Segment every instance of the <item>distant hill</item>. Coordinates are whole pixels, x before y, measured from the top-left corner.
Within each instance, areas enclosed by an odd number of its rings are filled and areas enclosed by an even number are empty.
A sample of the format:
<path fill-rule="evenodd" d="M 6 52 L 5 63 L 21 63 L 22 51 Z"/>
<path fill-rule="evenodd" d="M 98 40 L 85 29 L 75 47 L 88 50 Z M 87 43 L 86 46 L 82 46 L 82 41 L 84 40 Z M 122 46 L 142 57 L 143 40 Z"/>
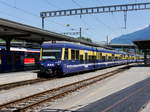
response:
<path fill-rule="evenodd" d="M 110 43 L 113 44 L 133 44 L 132 41 L 139 40 L 150 40 L 150 24 L 149 26 L 137 31 L 135 31 L 135 32 L 124 35 L 122 35 L 113 39 L 112 39 Z"/>

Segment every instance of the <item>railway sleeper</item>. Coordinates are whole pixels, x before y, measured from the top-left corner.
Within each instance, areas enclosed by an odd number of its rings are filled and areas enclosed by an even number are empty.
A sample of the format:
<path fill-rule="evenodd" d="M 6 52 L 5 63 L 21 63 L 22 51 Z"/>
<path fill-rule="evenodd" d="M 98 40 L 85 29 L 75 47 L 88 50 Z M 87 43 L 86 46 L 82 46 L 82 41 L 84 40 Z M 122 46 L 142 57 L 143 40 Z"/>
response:
<path fill-rule="evenodd" d="M 25 103 L 25 105 L 29 105 L 35 102 L 35 101 L 31 100 L 31 101 L 28 101 Z M 23 105 L 23 104 L 19 104 L 19 105 Z M 36 101 L 38 101 L 36 100 Z"/>
<path fill-rule="evenodd" d="M 5 112 L 13 112 L 18 109 L 15 107 L 8 107 L 3 109 L 0 111 Z"/>
<path fill-rule="evenodd" d="M 36 99 L 38 100 L 43 99 L 46 97 L 44 96 L 38 96 Z M 32 100 L 32 99 L 31 98 L 31 100 Z"/>
<path fill-rule="evenodd" d="M 21 103 L 17 106 L 16 104 L 12 105 L 12 107 L 7 107 L 9 108 L 5 107 L 8 108 L 6 109 L 13 108 L 9 110 L 13 110 L 18 108 L 18 110 L 20 110 L 22 106 L 22 108 L 23 108 L 27 106 L 28 106 L 28 105 L 28 103 L 32 103 L 33 104 L 29 104 L 30 105 L 34 104 L 32 105 L 34 105 L 35 102 L 40 102 L 38 103 L 45 101 L 47 100 L 45 99 L 49 99 L 50 101 L 51 97 L 53 99 L 54 97 L 54 99 L 58 97 L 62 96 L 67 93 L 81 88 L 86 86 L 87 85 L 91 84 L 98 81 L 110 76 L 111 76 L 116 73 L 123 71 L 124 70 L 119 70 L 117 71 L 109 72 L 109 74 L 107 74 L 103 77 L 99 76 L 92 78 L 86 80 L 86 79 L 83 81 L 79 81 L 78 83 L 70 84 L 72 85 L 67 85 L 57 89 L 54 89 L 53 91 L 43 94 L 45 95 L 41 94 L 38 94 L 40 95 L 31 98 L 30 101 L 22 103 L 22 105 L 20 105 Z M 12 111 L 15 112 L 20 112 L 20 111 Z"/>
<path fill-rule="evenodd" d="M 50 95 L 45 95 L 47 96 L 36 97 L 38 98 L 32 100 L 36 101 L 39 101 L 43 99 L 45 99 L 51 97 Z"/>

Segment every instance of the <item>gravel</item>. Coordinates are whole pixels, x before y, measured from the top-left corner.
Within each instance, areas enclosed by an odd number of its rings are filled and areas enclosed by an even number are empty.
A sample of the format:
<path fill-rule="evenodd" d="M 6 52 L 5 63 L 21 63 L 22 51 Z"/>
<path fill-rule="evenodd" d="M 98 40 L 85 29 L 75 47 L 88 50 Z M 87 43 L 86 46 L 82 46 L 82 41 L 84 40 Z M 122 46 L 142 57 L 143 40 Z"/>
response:
<path fill-rule="evenodd" d="M 150 101 L 145 105 L 143 106 L 139 112 L 150 112 Z"/>
<path fill-rule="evenodd" d="M 122 72 L 115 76 L 113 76 L 104 80 L 87 87 L 83 89 L 73 93 L 63 98 L 51 103 L 49 103 L 49 106 L 42 108 L 45 109 L 54 109 L 59 110 L 57 109 L 64 110 L 76 110 L 89 104 L 96 101 L 101 99 L 112 94 L 130 86 L 134 84 L 150 77 L 150 67 L 134 67 L 126 71 Z M 144 111 L 144 110 L 142 112 L 150 112 L 146 110 Z M 150 107 L 149 104 L 147 107 L 150 111 L 149 107 Z"/>
<path fill-rule="evenodd" d="M 35 84 L 29 85 L 24 86 L 15 88 L 8 90 L 4 90 L 0 91 L 0 104 L 1 104 L 14 100 L 32 95 L 36 93 L 37 93 L 47 90 L 54 88 L 59 87 L 63 85 L 64 85 L 78 81 L 91 77 L 105 73 L 106 73 L 113 70 L 117 69 L 124 66 L 123 64 L 123 66 L 119 66 L 111 68 L 107 68 L 107 69 L 100 70 L 93 72 L 91 72 L 83 74 L 72 76 L 70 77 L 60 78 L 53 80 L 48 81 Z M 21 75 L 27 74 L 24 72 L 20 72 L 20 76 Z M 14 79 L 10 79 L 8 80 L 12 80 Z"/>

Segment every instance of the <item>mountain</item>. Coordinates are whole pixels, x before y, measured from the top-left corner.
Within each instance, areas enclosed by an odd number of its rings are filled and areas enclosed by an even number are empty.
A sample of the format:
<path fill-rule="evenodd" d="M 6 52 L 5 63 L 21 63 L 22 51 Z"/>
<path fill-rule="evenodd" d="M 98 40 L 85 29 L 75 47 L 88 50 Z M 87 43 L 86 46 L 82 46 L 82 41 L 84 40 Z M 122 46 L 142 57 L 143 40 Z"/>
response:
<path fill-rule="evenodd" d="M 132 41 L 139 40 L 150 40 L 150 25 L 148 26 L 143 29 L 136 31 L 135 32 L 124 35 L 122 35 L 111 40 L 110 44 L 133 44 Z"/>

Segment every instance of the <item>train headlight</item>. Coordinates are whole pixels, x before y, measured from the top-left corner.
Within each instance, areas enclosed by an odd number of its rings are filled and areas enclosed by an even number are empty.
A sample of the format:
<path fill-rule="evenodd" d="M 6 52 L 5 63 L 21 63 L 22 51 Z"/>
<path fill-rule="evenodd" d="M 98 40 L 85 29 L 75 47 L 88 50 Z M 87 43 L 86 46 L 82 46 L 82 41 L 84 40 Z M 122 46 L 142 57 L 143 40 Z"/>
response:
<path fill-rule="evenodd" d="M 54 66 L 54 64 L 47 64 L 47 66 Z"/>

